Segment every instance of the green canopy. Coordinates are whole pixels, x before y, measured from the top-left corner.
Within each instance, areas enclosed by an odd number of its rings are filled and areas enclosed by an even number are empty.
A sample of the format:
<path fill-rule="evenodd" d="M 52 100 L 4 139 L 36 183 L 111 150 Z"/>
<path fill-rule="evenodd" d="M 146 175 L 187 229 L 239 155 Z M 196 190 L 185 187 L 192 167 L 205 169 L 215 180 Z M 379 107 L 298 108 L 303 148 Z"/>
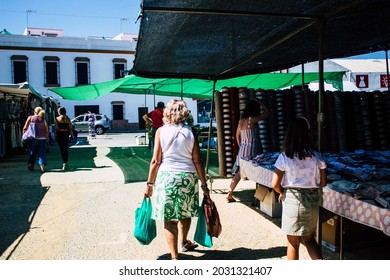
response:
<path fill-rule="evenodd" d="M 0 30 L 0 34 L 11 35 L 13 34 L 5 29 L 4 28 L 1 32 Z"/>
<path fill-rule="evenodd" d="M 132 94 L 152 94 L 166 96 L 177 96 L 200 99 L 212 99 L 214 81 L 210 80 L 197 79 L 163 78 L 145 78 L 131 75 L 123 78 L 105 82 L 89 85 L 73 87 L 66 87 L 52 88 L 51 90 L 65 99 L 72 100 L 85 100 L 96 99 L 113 92 Z M 268 73 L 264 74 L 256 74 L 215 81 L 215 90 L 220 90 L 224 87 L 244 87 L 258 89 L 279 89 L 302 84 L 302 74 L 298 73 Z M 325 82 L 330 83 L 337 89 L 342 90 L 342 77 L 345 72 L 324 72 L 324 78 Z M 308 83 L 319 80 L 319 73 L 304 73 L 304 82 Z"/>

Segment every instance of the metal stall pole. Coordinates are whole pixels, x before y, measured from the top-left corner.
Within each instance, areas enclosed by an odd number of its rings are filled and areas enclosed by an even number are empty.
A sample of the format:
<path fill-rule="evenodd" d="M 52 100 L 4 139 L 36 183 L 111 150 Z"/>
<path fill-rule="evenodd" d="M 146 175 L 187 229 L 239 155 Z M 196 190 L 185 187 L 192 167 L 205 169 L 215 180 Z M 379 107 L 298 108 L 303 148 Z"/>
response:
<path fill-rule="evenodd" d="M 156 93 L 156 84 L 153 84 L 153 88 L 154 102 L 154 106 L 153 111 L 155 109 L 156 105 L 156 99 L 155 101 Z"/>
<path fill-rule="evenodd" d="M 318 148 L 320 152 L 323 150 L 323 129 L 322 125 L 324 121 L 324 106 L 323 102 L 324 96 L 323 98 L 324 90 L 324 75 L 323 77 L 324 71 L 323 50 L 323 44 L 324 24 L 324 19 L 320 19 L 319 22 L 319 84 L 318 105 L 318 112 L 317 116 L 318 128 Z"/>
<path fill-rule="evenodd" d="M 183 100 L 183 80 L 181 77 L 181 100 Z"/>
<path fill-rule="evenodd" d="M 145 97 L 144 104 L 144 115 L 148 113 L 147 108 L 147 99 L 146 94 L 147 96 L 147 91 L 148 90 L 144 89 L 144 99 Z M 144 138 L 145 136 L 145 144 L 147 139 L 148 139 L 148 135 L 147 135 L 148 133 L 145 128 Z"/>
<path fill-rule="evenodd" d="M 340 260 L 344 260 L 344 246 L 343 242 L 344 244 L 343 231 L 343 220 L 344 220 L 342 216 L 340 214 L 339 218 L 340 216 L 340 226 L 339 230 L 340 246 L 339 244 L 340 248 L 339 257 Z"/>
<path fill-rule="evenodd" d="M 388 51 L 386 48 L 385 53 L 386 60 L 386 64 L 387 78 L 386 76 L 387 83 L 388 93 L 390 93 L 390 85 L 389 76 L 390 78 L 389 74 L 389 70 L 388 57 Z"/>
<path fill-rule="evenodd" d="M 214 111 L 214 104 L 215 100 L 214 95 L 215 97 L 216 80 L 214 80 L 213 85 L 212 95 L 212 99 L 210 113 L 209 129 L 208 136 L 208 140 L 206 162 L 206 167 L 205 169 L 206 173 L 206 177 L 210 182 L 210 192 L 212 192 L 212 187 L 213 179 L 208 173 L 209 164 L 210 156 L 210 146 L 212 130 L 212 120 L 215 114 Z"/>
<path fill-rule="evenodd" d="M 304 92 L 305 88 L 304 89 L 305 81 L 305 71 L 304 64 L 303 62 L 301 66 L 302 80 L 302 92 Z"/>
<path fill-rule="evenodd" d="M 321 153 L 323 146 L 322 148 L 323 143 L 322 138 L 322 126 L 324 119 L 324 113 L 323 115 L 324 107 L 323 103 L 324 81 L 323 74 L 324 70 L 323 61 L 323 44 L 324 24 L 324 19 L 319 19 L 318 23 L 319 25 L 319 82 L 318 105 L 317 121 L 318 123 L 318 148 Z M 317 223 L 317 241 L 319 244 L 319 246 L 322 253 L 322 224 L 321 217 L 319 217 Z M 322 205 L 319 206 L 322 207 Z M 321 213 L 321 211 L 318 212 Z M 322 191 L 321 194 L 322 196 Z"/>

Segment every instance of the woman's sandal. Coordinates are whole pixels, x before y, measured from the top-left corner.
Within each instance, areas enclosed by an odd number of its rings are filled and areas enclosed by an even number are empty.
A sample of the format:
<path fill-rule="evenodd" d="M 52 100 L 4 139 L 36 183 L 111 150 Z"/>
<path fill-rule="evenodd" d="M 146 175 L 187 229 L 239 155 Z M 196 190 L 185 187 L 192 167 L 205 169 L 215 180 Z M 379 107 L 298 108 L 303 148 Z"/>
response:
<path fill-rule="evenodd" d="M 233 197 L 231 198 L 227 198 L 227 202 L 230 203 L 236 202 L 236 201 Z"/>
<path fill-rule="evenodd" d="M 198 247 L 198 243 L 197 245 L 196 243 L 189 240 L 186 241 L 186 242 L 181 245 L 181 251 L 184 252 L 191 251 Z"/>

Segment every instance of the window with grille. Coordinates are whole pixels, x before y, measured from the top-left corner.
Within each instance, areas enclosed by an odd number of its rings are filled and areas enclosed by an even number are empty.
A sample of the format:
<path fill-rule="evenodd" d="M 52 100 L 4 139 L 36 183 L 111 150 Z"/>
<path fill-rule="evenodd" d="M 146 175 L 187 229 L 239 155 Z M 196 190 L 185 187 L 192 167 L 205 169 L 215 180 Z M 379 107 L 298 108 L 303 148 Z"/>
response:
<path fill-rule="evenodd" d="M 44 68 L 45 86 L 48 87 L 60 86 L 60 69 L 59 58 L 57 57 L 50 57 L 46 56 L 48 57 L 44 57 Z"/>
<path fill-rule="evenodd" d="M 114 72 L 113 74 L 113 78 L 116 79 L 124 77 L 126 72 L 126 68 L 127 60 L 125 59 L 120 58 L 116 58 L 114 59 L 113 60 L 113 68 Z"/>
<path fill-rule="evenodd" d="M 12 74 L 12 79 L 13 83 L 21 83 L 28 82 L 28 57 L 23 55 L 15 55 L 10 57 L 12 62 L 11 64 L 12 70 L 11 68 Z"/>
<path fill-rule="evenodd" d="M 85 58 L 77 57 L 75 60 L 76 80 L 76 85 L 86 85 L 90 84 L 90 60 L 89 58 Z"/>

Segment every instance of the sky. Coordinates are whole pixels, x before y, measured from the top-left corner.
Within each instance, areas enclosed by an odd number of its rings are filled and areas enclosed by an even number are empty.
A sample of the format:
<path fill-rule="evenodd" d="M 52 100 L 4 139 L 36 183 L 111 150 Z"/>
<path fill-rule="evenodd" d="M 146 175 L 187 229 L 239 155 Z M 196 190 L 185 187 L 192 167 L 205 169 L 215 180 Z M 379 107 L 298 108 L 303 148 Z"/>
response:
<path fill-rule="evenodd" d="M 4 29 L 13 34 L 23 34 L 26 26 L 38 28 L 45 28 L 62 29 L 64 32 L 64 36 L 81 37 L 95 36 L 108 38 L 113 37 L 121 33 L 126 33 L 139 34 L 139 21 L 136 22 L 140 8 L 141 0 L 37 0 L 0 0 L 0 31 Z M 372 59 L 385 59 L 385 51 L 360 56 L 353 57 L 351 58 Z"/>
<path fill-rule="evenodd" d="M 139 21 L 135 23 L 139 13 L 141 0 L 38 0 L 0 0 L 0 30 L 5 29 L 13 34 L 23 34 L 28 22 L 28 27 L 62 29 L 64 32 L 64 36 L 85 37 L 91 36 L 108 37 L 113 37 L 121 33 L 126 33 L 139 34 Z"/>

